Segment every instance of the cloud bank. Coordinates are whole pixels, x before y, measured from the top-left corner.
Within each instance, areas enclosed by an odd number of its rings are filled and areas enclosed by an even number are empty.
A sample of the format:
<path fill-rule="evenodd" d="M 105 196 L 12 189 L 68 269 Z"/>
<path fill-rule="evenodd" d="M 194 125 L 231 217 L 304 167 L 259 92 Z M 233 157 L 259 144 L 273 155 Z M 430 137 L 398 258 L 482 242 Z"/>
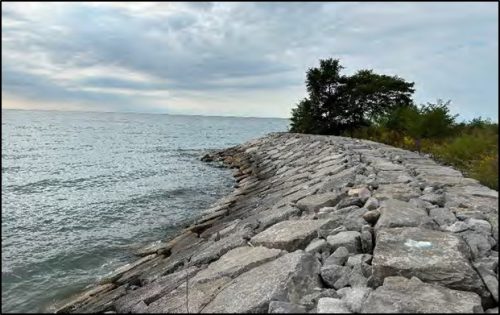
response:
<path fill-rule="evenodd" d="M 443 99 L 452 99 L 452 110 L 466 120 L 480 115 L 498 120 L 498 3 L 142 3 L 2 3 L 2 108 L 17 108 L 136 112 L 277 117 L 288 117 L 294 104 L 305 95 L 305 70 L 318 65 L 320 58 L 340 58 L 348 73 L 367 68 L 386 74 L 395 74 L 416 83 L 416 100 L 421 103 Z"/>

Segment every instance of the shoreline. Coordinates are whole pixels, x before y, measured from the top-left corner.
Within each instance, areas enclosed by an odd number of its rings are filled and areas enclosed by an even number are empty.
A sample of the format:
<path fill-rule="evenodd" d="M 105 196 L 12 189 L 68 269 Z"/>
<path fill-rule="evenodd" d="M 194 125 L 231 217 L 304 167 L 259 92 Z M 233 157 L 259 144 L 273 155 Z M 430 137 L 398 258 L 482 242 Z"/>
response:
<path fill-rule="evenodd" d="M 219 162 L 234 170 L 235 189 L 199 215 L 191 225 L 183 229 L 171 240 L 144 247 L 137 253 L 141 258 L 117 269 L 91 289 L 59 303 L 56 312 L 225 312 L 275 311 L 282 308 L 288 311 L 362 311 L 366 303 L 384 310 L 374 299 L 387 301 L 392 295 L 385 293 L 399 285 L 399 291 L 432 290 L 457 296 L 455 311 L 460 312 L 498 307 L 498 292 L 491 288 L 498 283 L 498 212 L 498 192 L 478 184 L 476 180 L 462 177 L 460 173 L 413 152 L 370 141 L 341 137 L 293 134 L 284 132 L 271 134 L 230 148 L 208 153 L 201 160 Z M 424 271 L 399 264 L 391 265 L 391 261 L 398 260 L 409 239 L 438 247 L 442 254 L 434 253 L 436 263 L 432 266 L 419 255 L 415 257 L 424 266 Z M 464 277 L 462 282 L 435 281 L 434 268 L 441 266 L 445 274 Z M 452 271 L 441 265 L 451 257 L 465 265 Z M 398 244 L 403 241 L 390 232 L 409 233 L 401 246 L 384 247 L 385 242 Z M 419 296 L 415 293 L 401 298 L 418 302 Z M 421 230 L 428 231 L 434 238 L 423 240 Z M 445 307 L 436 296 L 435 307 Z M 412 209 L 408 213 L 399 209 Z M 189 297 L 186 309 L 186 293 Z"/>

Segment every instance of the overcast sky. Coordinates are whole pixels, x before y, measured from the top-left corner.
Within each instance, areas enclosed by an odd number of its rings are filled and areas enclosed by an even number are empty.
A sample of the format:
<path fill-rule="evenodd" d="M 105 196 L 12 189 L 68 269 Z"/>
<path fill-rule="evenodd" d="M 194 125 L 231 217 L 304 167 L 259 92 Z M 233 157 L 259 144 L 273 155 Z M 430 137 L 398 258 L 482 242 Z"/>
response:
<path fill-rule="evenodd" d="M 271 117 L 288 117 L 291 109 L 305 94 L 304 78 L 307 69 L 318 65 L 319 58 L 340 58 L 347 74 L 367 68 L 383 74 L 396 74 L 415 83 L 417 103 L 431 102 L 439 98 L 452 100 L 452 112 L 467 120 L 480 115 L 498 121 L 498 3 L 492 3 L 192 3 L 2 3 L 2 108 L 79 110 Z"/>

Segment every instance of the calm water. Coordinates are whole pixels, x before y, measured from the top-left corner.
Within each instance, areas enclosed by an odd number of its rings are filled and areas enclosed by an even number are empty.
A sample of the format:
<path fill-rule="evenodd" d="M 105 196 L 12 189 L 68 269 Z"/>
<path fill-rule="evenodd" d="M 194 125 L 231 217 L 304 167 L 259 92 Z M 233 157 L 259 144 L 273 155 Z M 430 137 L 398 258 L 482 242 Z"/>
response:
<path fill-rule="evenodd" d="M 215 167 L 199 160 L 204 150 L 232 146 L 273 131 L 286 131 L 288 121 L 283 119 L 269 119 L 114 113 L 98 113 L 2 110 L 2 312 L 29 312 L 46 311 L 49 304 L 83 288 L 132 258 L 131 253 L 137 246 L 162 238 L 172 233 L 216 200 L 232 190 L 233 181 L 228 170 Z"/>

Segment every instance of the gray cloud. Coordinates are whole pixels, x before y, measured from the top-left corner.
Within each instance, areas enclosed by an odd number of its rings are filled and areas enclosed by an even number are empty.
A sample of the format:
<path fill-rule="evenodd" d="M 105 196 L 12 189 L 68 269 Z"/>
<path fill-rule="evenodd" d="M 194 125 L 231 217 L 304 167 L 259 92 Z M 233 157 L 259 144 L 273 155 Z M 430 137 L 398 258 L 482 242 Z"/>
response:
<path fill-rule="evenodd" d="M 97 4 L 92 3 L 24 4 L 6 3 L 2 5 L 2 91 L 32 99 L 65 102 L 84 101 L 94 108 L 105 106 L 107 110 L 191 112 L 240 114 L 243 103 L 251 107 L 244 112 L 259 116 L 277 114 L 285 118 L 297 100 L 303 96 L 305 71 L 318 63 L 319 58 L 340 57 L 348 72 L 368 67 L 383 73 L 396 74 L 416 82 L 418 102 L 433 101 L 438 97 L 453 100 L 453 109 L 467 119 L 480 115 L 497 119 L 498 49 L 498 15 L 495 4 L 449 3 L 214 3 L 119 3 Z"/>

